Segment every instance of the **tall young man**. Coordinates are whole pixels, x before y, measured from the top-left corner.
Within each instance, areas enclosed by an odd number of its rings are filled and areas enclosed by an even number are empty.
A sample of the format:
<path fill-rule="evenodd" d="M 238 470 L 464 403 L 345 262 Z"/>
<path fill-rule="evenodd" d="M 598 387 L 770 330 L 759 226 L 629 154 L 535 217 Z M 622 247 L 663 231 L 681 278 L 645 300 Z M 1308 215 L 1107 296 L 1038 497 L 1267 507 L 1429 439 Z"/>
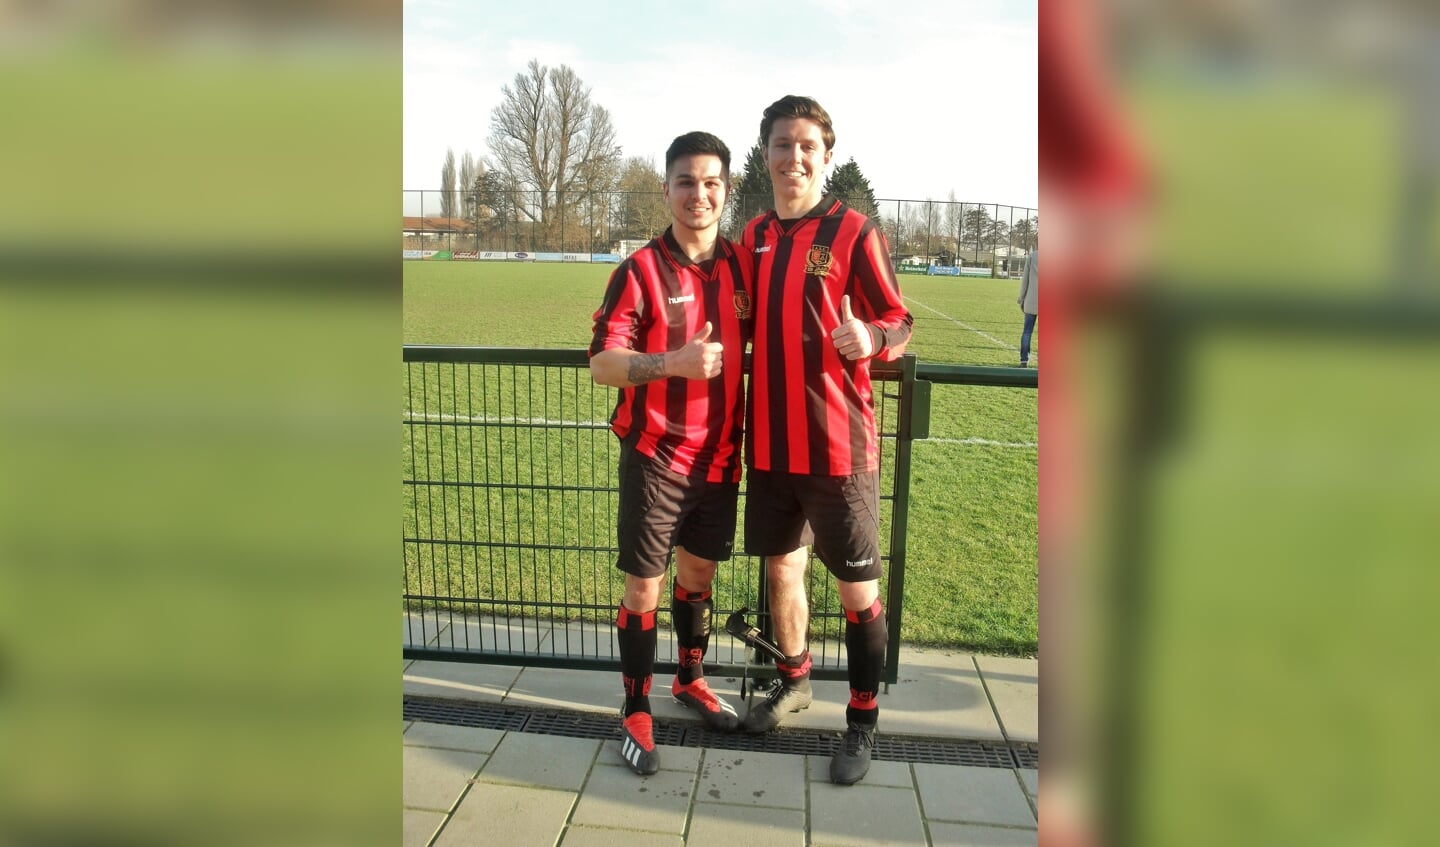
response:
<path fill-rule="evenodd" d="M 913 320 L 902 301 L 883 234 L 872 220 L 822 192 L 824 176 L 832 157 L 835 136 L 829 114 L 811 98 L 788 95 L 764 110 L 759 138 L 774 187 L 774 209 L 747 224 L 741 247 L 755 262 L 756 323 L 747 411 L 747 492 L 745 546 L 748 554 L 764 556 L 775 641 L 788 659 L 778 664 L 781 684 L 746 714 L 745 730 L 759 733 L 773 729 L 787 714 L 810 706 L 809 611 L 804 582 L 809 543 L 834 577 L 847 622 L 845 638 L 851 697 L 846 710 L 847 733 L 829 768 L 833 783 L 854 784 L 868 772 L 878 721 L 878 694 L 886 650 L 886 623 L 878 588 L 881 566 L 878 538 L 878 449 L 868 361 L 873 357 L 898 355 L 910 337 Z"/>
<path fill-rule="evenodd" d="M 680 670 L 670 689 L 674 700 L 699 712 L 709 727 L 725 731 L 739 728 L 738 713 L 708 688 L 702 665 L 711 632 L 712 584 L 718 561 L 730 558 L 736 526 L 742 422 L 742 356 L 752 328 L 749 260 L 717 232 L 728 193 L 730 154 L 724 142 L 709 133 L 693 132 L 677 137 L 667 149 L 664 194 L 673 220 L 666 231 L 621 263 L 611 277 L 594 322 L 589 364 L 595 383 L 622 388 L 610 427 L 621 440 L 619 467 L 618 568 L 625 573 L 625 589 L 616 622 L 624 692 L 621 755 L 635 772 L 648 775 L 659 769 L 649 698 L 657 643 L 656 612 L 673 548 L 676 567 L 671 603 Z"/>

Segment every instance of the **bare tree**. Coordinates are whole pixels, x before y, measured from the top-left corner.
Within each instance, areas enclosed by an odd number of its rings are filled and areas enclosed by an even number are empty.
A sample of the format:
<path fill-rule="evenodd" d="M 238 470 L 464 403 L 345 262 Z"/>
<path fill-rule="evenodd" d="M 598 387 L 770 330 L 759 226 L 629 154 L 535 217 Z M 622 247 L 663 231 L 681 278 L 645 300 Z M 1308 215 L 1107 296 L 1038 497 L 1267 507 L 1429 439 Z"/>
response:
<path fill-rule="evenodd" d="M 901 251 L 908 254 L 928 255 L 929 228 L 926 202 L 914 201 L 902 203 L 899 215 L 899 222 L 902 234 L 899 244 Z"/>
<path fill-rule="evenodd" d="M 960 244 L 960 236 L 963 228 L 962 221 L 963 205 L 957 200 L 954 190 L 950 189 L 944 210 L 943 221 L 943 249 L 949 254 L 948 258 L 953 261 L 958 255 Z"/>
<path fill-rule="evenodd" d="M 937 254 L 943 250 L 945 245 L 945 232 L 943 226 L 942 216 L 943 212 L 940 204 L 927 197 L 922 207 L 923 232 L 925 241 L 925 252 L 929 255 Z"/>
<path fill-rule="evenodd" d="M 446 158 L 442 167 L 441 182 L 441 215 L 447 218 L 454 216 L 455 212 L 456 164 L 453 149 L 447 148 Z"/>
<path fill-rule="evenodd" d="M 618 199 L 613 215 L 616 238 L 637 239 L 647 239 L 660 235 L 669 223 L 670 212 L 661 192 L 664 178 L 651 158 L 630 157 L 625 160 L 616 189 L 623 194 Z"/>
<path fill-rule="evenodd" d="M 609 112 L 591 101 L 590 90 L 566 64 L 552 69 L 532 59 L 524 71 L 516 75 L 512 85 L 502 86 L 503 101 L 492 111 L 488 145 L 492 154 L 491 169 L 512 186 L 529 192 L 528 201 L 519 205 L 518 211 L 547 230 L 564 224 L 563 210 L 580 202 L 588 192 L 608 190 L 613 182 L 620 154 Z"/>
<path fill-rule="evenodd" d="M 923 201 L 910 201 L 902 203 L 899 223 L 902 233 L 902 238 L 894 242 L 902 253 L 926 256 L 932 256 L 943 248 L 940 204 L 928 199 Z"/>
<path fill-rule="evenodd" d="M 478 216 L 479 208 L 477 182 L 479 177 L 483 172 L 483 165 L 478 162 L 468 148 L 462 156 L 459 173 L 459 189 L 461 196 L 459 207 L 465 220 L 478 227 Z"/>

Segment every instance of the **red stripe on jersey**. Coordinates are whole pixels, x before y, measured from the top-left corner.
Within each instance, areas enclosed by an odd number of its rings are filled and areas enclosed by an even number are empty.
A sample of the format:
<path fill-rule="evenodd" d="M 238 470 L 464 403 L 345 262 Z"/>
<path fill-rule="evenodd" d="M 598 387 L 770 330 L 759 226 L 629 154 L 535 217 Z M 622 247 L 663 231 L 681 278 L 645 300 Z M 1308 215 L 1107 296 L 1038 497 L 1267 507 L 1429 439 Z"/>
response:
<path fill-rule="evenodd" d="M 755 260 L 755 316 L 753 363 L 747 411 L 747 462 L 757 469 L 807 474 L 845 475 L 878 469 L 879 460 L 868 360 L 848 361 L 837 352 L 829 334 L 840 324 L 840 298 L 848 294 L 855 316 L 880 332 L 881 351 L 899 349 L 910 337 L 913 319 L 902 301 L 883 233 L 865 216 L 826 196 L 814 210 L 798 220 L 781 221 L 772 210 L 748 223 L 740 247 Z"/>
<path fill-rule="evenodd" d="M 711 340 L 724 344 L 721 375 L 705 381 L 672 377 L 621 390 L 610 426 L 621 439 L 634 434 L 637 450 L 675 472 L 716 482 L 740 480 L 739 450 L 743 420 L 742 391 L 743 352 L 751 332 L 750 263 L 724 238 L 716 240 L 715 258 L 698 264 L 691 262 L 668 231 L 630 256 L 613 271 L 600 308 L 596 311 L 589 355 L 616 348 L 649 353 L 678 350 L 708 322 L 712 325 Z"/>

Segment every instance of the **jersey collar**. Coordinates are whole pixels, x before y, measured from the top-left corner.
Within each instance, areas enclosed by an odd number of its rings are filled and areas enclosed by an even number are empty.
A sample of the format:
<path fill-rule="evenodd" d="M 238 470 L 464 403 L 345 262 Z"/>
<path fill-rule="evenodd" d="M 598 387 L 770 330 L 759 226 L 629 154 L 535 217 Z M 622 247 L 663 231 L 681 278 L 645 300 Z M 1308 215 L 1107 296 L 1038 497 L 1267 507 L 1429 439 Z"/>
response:
<path fill-rule="evenodd" d="M 793 219 L 781 219 L 775 209 L 770 209 L 770 214 L 774 220 L 786 223 L 805 218 L 822 218 L 832 214 L 838 201 L 828 194 L 823 194 L 817 204 L 799 218 Z"/>
<path fill-rule="evenodd" d="M 716 247 L 713 253 L 712 259 L 697 263 L 690 259 L 673 235 L 673 225 L 667 227 L 659 240 L 663 251 L 670 263 L 676 268 L 713 266 L 716 260 L 728 257 L 731 249 L 728 240 L 717 234 Z"/>

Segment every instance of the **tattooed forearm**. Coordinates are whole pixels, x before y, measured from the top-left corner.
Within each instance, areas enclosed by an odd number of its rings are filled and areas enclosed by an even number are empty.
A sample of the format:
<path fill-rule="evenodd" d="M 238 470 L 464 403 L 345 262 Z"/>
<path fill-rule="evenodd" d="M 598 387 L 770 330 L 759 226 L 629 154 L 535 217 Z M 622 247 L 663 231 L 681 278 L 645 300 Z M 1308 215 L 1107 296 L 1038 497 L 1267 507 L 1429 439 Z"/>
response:
<path fill-rule="evenodd" d="M 629 359 L 627 377 L 630 382 L 635 385 L 646 383 L 665 376 L 665 354 L 661 353 L 636 355 Z"/>

